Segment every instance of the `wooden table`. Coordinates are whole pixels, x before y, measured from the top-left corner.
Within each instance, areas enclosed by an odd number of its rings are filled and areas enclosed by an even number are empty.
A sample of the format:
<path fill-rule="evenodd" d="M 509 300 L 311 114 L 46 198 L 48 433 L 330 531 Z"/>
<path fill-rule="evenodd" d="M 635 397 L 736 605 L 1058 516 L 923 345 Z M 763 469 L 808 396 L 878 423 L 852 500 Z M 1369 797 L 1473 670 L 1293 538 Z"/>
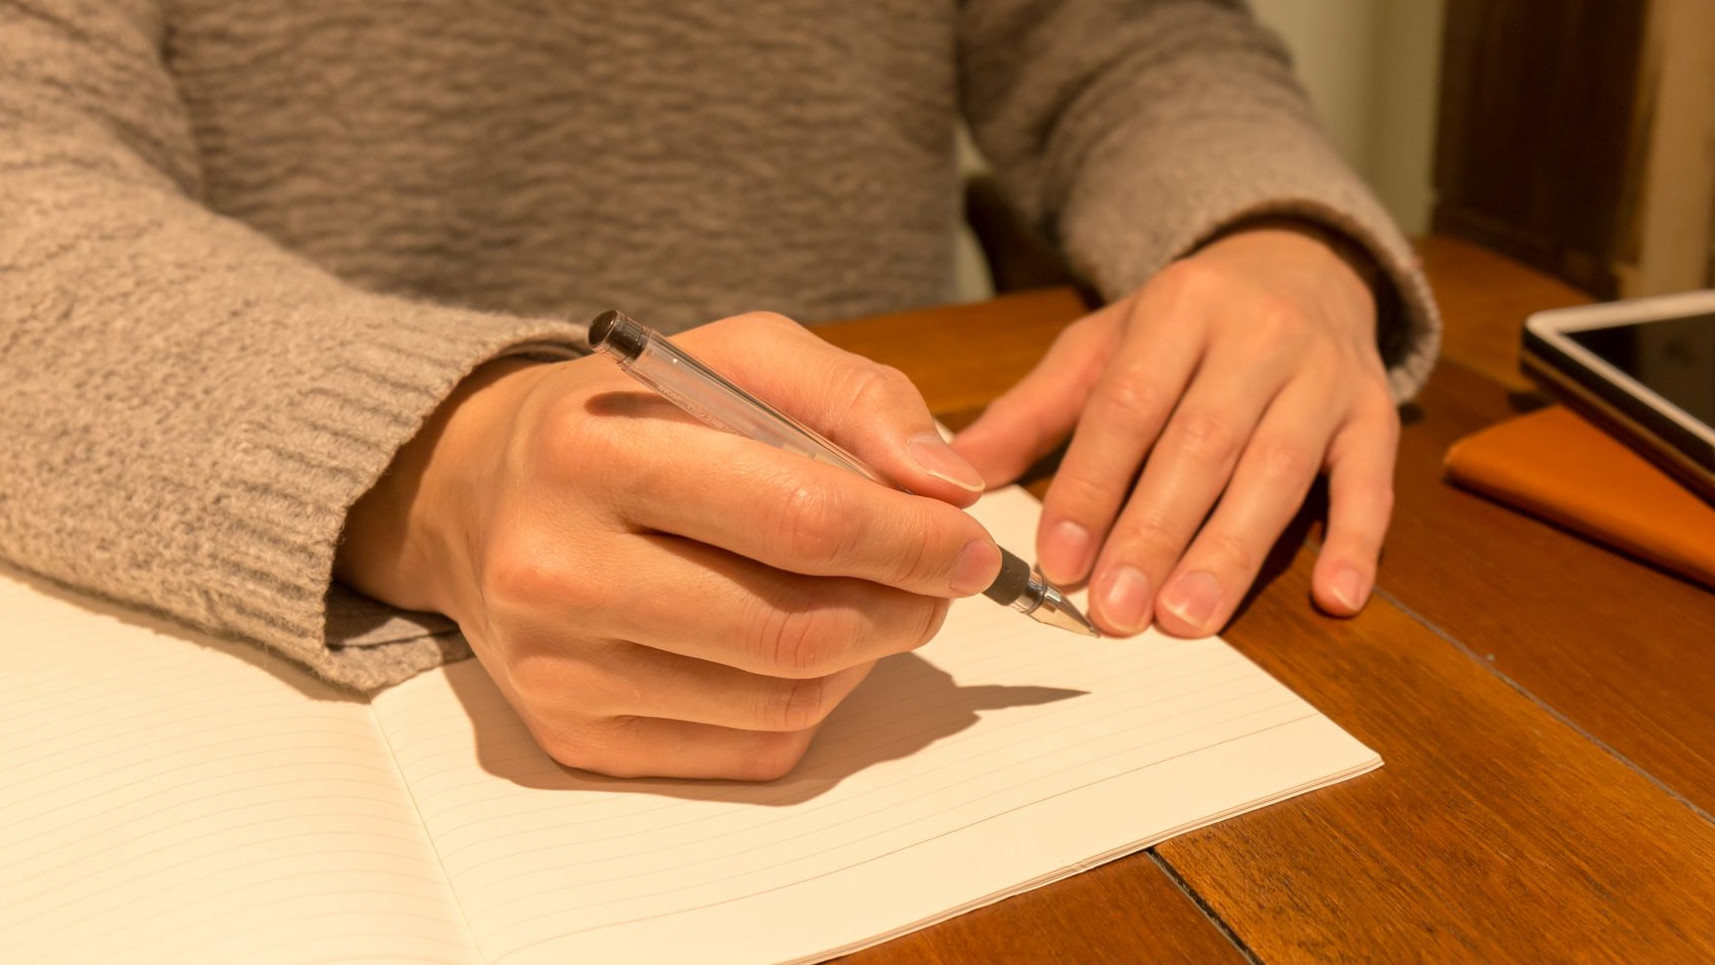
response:
<path fill-rule="evenodd" d="M 1131 857 L 853 956 L 851 962 L 1078 962 L 1715 961 L 1715 595 L 1442 482 L 1441 458 L 1454 439 L 1511 416 L 1520 402 L 1515 347 L 1525 313 L 1584 300 L 1576 292 L 1505 259 L 1456 242 L 1431 239 L 1420 248 L 1448 321 L 1447 357 L 1407 417 L 1398 472 L 1395 521 L 1372 604 L 1353 621 L 1323 617 L 1307 602 L 1318 527 L 1313 506 L 1281 542 L 1261 591 L 1223 636 L 1383 756 L 1387 766 L 1373 774 L 1189 834 Z M 962 423 L 1030 367 L 1058 330 L 1084 310 L 1069 290 L 1050 291 L 820 328 L 832 341 L 906 370 L 944 420 Z"/>

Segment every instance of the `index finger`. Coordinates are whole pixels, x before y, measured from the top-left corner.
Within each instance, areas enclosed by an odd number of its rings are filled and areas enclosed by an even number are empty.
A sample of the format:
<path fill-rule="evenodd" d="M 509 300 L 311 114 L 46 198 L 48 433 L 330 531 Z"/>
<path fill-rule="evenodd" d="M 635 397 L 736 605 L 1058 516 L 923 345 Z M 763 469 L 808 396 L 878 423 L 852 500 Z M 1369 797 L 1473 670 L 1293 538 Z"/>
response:
<path fill-rule="evenodd" d="M 766 313 L 752 313 L 715 322 L 676 336 L 674 342 L 699 355 L 711 368 L 783 412 L 789 414 L 859 457 L 895 486 L 962 506 L 975 502 L 985 488 L 981 473 L 944 441 L 921 394 L 903 373 L 832 345 L 787 318 Z"/>
<path fill-rule="evenodd" d="M 1000 549 L 977 521 L 950 504 L 890 489 L 855 474 L 732 435 L 673 420 L 659 420 L 650 428 L 654 458 L 635 466 L 611 497 L 621 518 L 629 524 L 706 543 L 786 571 L 807 575 L 855 577 L 927 596 L 962 597 L 985 590 L 1000 572 Z"/>

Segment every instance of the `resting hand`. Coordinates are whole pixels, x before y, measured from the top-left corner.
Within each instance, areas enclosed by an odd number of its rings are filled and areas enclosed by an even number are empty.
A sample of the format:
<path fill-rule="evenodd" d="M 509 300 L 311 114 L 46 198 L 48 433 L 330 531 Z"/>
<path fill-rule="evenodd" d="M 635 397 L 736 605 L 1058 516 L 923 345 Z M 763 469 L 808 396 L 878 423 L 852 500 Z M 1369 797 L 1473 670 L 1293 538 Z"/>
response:
<path fill-rule="evenodd" d="M 941 441 L 921 397 L 900 374 L 834 348 L 778 316 L 750 315 L 718 322 L 679 336 L 680 344 L 772 403 L 825 433 L 917 496 L 702 425 L 625 376 L 608 358 L 589 358 L 553 365 L 495 362 L 465 383 L 350 514 L 338 567 L 342 580 L 395 605 L 443 612 L 456 619 L 485 667 L 544 749 L 564 764 L 621 776 L 771 779 L 792 769 L 826 714 L 860 682 L 877 658 L 918 647 L 937 631 L 951 598 L 979 592 L 999 573 L 1000 551 L 980 525 L 957 508 L 978 498 L 981 477 Z"/>
<path fill-rule="evenodd" d="M 1357 613 L 1369 596 L 1390 512 L 1398 422 L 1376 343 L 1374 298 L 1359 274 L 1320 239 L 1298 230 L 1268 226 L 1230 234 L 1165 269 L 1137 292 L 1069 326 L 1039 365 L 953 443 L 994 485 L 1012 480 L 1071 433 L 1073 438 L 1045 500 L 1037 551 L 1045 576 L 1063 583 L 1090 582 L 1092 618 L 1108 633 L 1137 633 L 1154 621 L 1179 636 L 1216 633 L 1233 614 L 1269 550 L 1301 504 L 1319 471 L 1328 472 L 1331 504 L 1326 540 L 1313 579 L 1318 605 L 1339 616 Z"/>

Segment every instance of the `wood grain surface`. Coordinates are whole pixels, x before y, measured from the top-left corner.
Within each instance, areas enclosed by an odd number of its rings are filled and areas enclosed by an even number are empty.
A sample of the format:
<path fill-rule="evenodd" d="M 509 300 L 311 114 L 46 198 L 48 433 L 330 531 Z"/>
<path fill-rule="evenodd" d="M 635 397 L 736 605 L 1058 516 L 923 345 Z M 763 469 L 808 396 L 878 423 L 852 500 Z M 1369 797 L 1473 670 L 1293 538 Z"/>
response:
<path fill-rule="evenodd" d="M 1424 419 L 1404 432 L 1396 484 L 1396 508 L 1381 584 L 1394 599 L 1525 690 L 1707 813 L 1715 813 L 1715 593 L 1442 481 L 1439 469 L 1448 446 L 1474 430 L 1516 414 L 1508 392 L 1456 363 L 1444 365 L 1420 401 Z"/>
<path fill-rule="evenodd" d="M 1130 961 L 1158 963 L 1186 962 L 1213 965 L 1244 965 L 1246 957 L 1163 869 L 1146 854 L 1132 856 L 981 909 L 840 960 L 855 965 L 882 965 L 897 962 L 918 965 L 961 965 L 980 962 L 1079 963 Z"/>
<path fill-rule="evenodd" d="M 1432 238 L 1419 248 L 1447 315 L 1447 359 L 1408 416 L 1401 447 L 1395 522 L 1374 602 L 1355 621 L 1328 619 L 1307 602 L 1319 507 L 1309 505 L 1277 548 L 1264 582 L 1223 635 L 1379 753 L 1388 764 L 1373 774 L 1175 839 L 1156 849 L 868 951 L 862 962 L 1257 960 L 1265 962 L 1386 961 L 1715 961 L 1715 643 L 1715 595 L 1442 482 L 1440 460 L 1453 440 L 1513 414 L 1527 385 L 1516 371 L 1516 344 L 1525 314 L 1585 299 L 1565 285 L 1468 244 Z M 959 425 L 1028 370 L 1058 331 L 1085 310 L 1071 290 L 1053 290 L 818 329 L 832 341 L 906 370 L 942 418 Z"/>
<path fill-rule="evenodd" d="M 1715 961 L 1715 826 L 1447 639 L 1435 629 L 1381 600 L 1350 622 L 1320 617 L 1306 603 L 1311 553 L 1307 550 L 1225 635 L 1230 642 L 1382 755 L 1386 766 L 1364 777 L 1167 842 L 1156 850 L 1262 962 L 1396 961 Z"/>

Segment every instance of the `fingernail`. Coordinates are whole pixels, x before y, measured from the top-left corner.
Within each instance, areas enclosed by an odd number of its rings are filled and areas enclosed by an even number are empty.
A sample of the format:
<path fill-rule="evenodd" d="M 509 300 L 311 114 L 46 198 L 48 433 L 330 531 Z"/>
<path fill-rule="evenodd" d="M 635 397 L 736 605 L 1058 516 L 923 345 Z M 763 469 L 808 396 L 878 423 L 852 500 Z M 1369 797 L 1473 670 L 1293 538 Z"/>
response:
<path fill-rule="evenodd" d="M 1148 580 L 1141 571 L 1131 566 L 1121 565 L 1110 571 L 1101 595 L 1101 615 L 1110 627 L 1122 633 L 1131 634 L 1141 631 L 1146 623 L 1150 597 Z"/>
<path fill-rule="evenodd" d="M 910 438 L 907 448 L 912 458 L 923 471 L 936 478 L 971 492 L 981 493 L 985 489 L 983 480 L 979 472 L 935 433 L 924 433 Z"/>
<path fill-rule="evenodd" d="M 1087 530 L 1075 522 L 1065 520 L 1052 525 L 1043 536 L 1039 548 L 1039 564 L 1043 572 L 1051 581 L 1066 583 L 1075 582 L 1085 576 L 1091 564 L 1092 542 Z"/>
<path fill-rule="evenodd" d="M 1001 563 L 1000 550 L 996 544 L 986 539 L 978 539 L 971 542 L 961 550 L 950 581 L 950 589 L 955 595 L 964 596 L 980 592 L 988 588 L 999 574 Z"/>
<path fill-rule="evenodd" d="M 1196 571 L 1179 577 L 1169 585 L 1163 596 L 1162 602 L 1164 607 L 1199 632 L 1209 632 L 1209 624 L 1221 602 L 1221 588 L 1212 575 L 1203 571 Z"/>
<path fill-rule="evenodd" d="M 1362 608 L 1364 596 L 1361 576 L 1356 570 L 1350 567 L 1341 568 L 1332 581 L 1330 587 L 1331 594 L 1350 611 L 1355 612 Z"/>

